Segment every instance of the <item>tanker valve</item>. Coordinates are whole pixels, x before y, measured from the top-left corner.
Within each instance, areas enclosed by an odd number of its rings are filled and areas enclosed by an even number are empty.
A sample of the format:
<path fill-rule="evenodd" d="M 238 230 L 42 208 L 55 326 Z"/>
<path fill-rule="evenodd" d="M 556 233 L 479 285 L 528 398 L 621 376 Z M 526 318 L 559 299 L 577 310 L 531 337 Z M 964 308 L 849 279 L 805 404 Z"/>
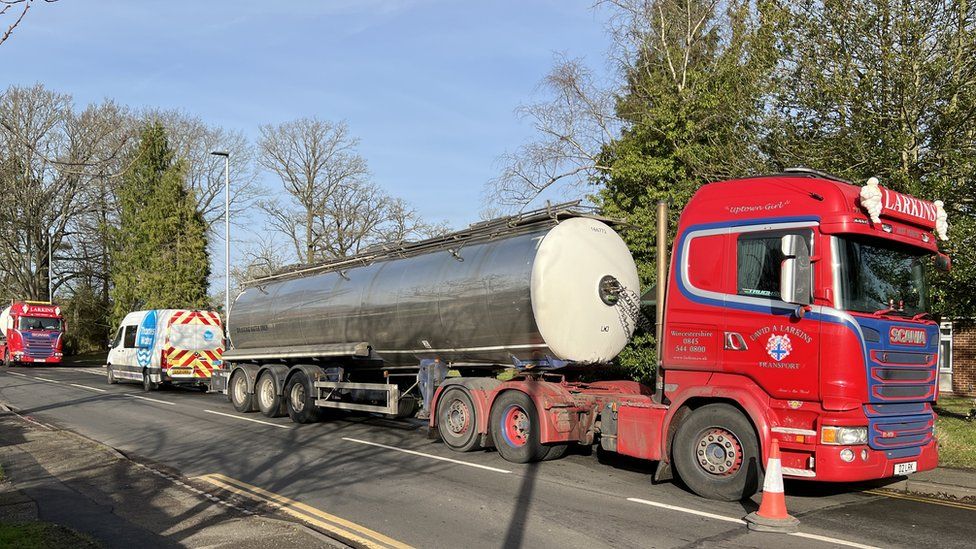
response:
<path fill-rule="evenodd" d="M 598 290 L 600 298 L 607 306 L 614 306 L 619 302 L 620 295 L 623 291 L 623 287 L 617 279 L 611 275 L 606 275 L 600 279 L 598 286 Z"/>

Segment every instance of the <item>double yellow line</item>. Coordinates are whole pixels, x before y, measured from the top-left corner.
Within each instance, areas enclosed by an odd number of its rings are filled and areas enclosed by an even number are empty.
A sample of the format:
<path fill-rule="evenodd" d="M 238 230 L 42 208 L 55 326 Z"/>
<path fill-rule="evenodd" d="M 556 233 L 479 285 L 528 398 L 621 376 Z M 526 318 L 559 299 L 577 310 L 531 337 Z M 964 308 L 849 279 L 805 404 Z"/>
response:
<path fill-rule="evenodd" d="M 943 500 L 931 497 L 909 494 L 883 489 L 864 490 L 862 493 L 877 495 L 890 498 L 907 500 L 944 506 L 967 510 L 976 511 L 976 505 L 966 503 Z"/>
<path fill-rule="evenodd" d="M 197 476 L 192 479 L 207 482 L 229 492 L 275 507 L 289 515 L 337 537 L 344 542 L 357 547 L 372 549 L 413 549 L 410 546 L 362 526 L 291 499 L 218 473 Z"/>

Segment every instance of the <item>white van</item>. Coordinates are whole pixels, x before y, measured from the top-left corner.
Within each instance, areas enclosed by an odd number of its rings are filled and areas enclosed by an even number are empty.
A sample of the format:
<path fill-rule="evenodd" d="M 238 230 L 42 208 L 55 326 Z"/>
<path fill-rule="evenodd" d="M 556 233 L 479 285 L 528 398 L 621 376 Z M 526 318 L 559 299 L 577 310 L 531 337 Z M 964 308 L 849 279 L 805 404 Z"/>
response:
<path fill-rule="evenodd" d="M 220 318 L 216 312 L 178 309 L 162 309 L 131 312 L 123 320 L 110 347 L 106 368 L 108 384 L 115 384 L 122 380 L 142 382 L 144 391 L 155 390 L 160 384 L 189 385 L 208 387 L 215 372 L 223 367 L 223 331 Z"/>

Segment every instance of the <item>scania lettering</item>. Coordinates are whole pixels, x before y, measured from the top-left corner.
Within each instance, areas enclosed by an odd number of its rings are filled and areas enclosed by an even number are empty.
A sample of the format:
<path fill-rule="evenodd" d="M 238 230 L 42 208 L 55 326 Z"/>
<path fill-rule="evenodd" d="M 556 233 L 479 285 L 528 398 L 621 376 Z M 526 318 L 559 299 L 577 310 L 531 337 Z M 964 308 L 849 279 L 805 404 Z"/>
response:
<path fill-rule="evenodd" d="M 11 366 L 20 365 L 61 363 L 63 355 L 63 339 L 65 328 L 65 323 L 59 306 L 47 302 L 29 301 L 15 301 L 9 306 L 0 311 L 0 357 L 5 365 Z"/>
<path fill-rule="evenodd" d="M 237 298 L 228 318 L 229 370 L 219 380 L 237 410 L 289 416 L 297 423 L 316 421 L 325 408 L 428 417 L 431 433 L 458 453 L 493 447 L 503 459 L 520 463 L 558 458 L 572 444 L 599 445 L 603 450 L 659 462 L 654 478 L 664 481 L 676 473 L 692 491 L 712 499 L 733 500 L 751 496 L 762 484 L 764 464 L 773 439 L 781 446 L 783 474 L 790 478 L 833 483 L 877 479 L 935 468 L 938 459 L 932 405 L 937 395 L 938 325 L 931 319 L 926 270 L 949 265 L 936 243 L 948 235 L 943 205 L 887 190 L 875 179 L 860 187 L 813 170 L 797 169 L 782 174 L 711 183 L 700 188 L 682 212 L 669 255 L 666 204 L 659 205 L 657 281 L 653 297 L 658 360 L 654 387 L 623 380 L 591 381 L 624 347 L 642 318 L 637 268 L 613 221 L 568 204 L 486 222 L 437 239 L 377 247 L 355 257 L 296 268 L 250 282 Z"/>

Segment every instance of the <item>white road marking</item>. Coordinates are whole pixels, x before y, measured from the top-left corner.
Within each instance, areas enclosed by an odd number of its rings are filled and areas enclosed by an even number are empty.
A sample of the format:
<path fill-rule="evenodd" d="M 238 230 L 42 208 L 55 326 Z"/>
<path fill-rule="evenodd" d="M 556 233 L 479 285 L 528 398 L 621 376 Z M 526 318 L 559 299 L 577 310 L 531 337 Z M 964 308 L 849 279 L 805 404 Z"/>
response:
<path fill-rule="evenodd" d="M 103 393 L 108 391 L 102 389 L 88 386 L 72 383 L 70 383 L 71 386 L 94 391 L 101 392 Z"/>
<path fill-rule="evenodd" d="M 277 424 L 260 420 L 253 419 L 225 413 L 207 409 L 203 411 L 205 412 L 232 418 L 261 424 L 269 426 L 287 429 L 293 428 L 289 425 Z"/>
<path fill-rule="evenodd" d="M 34 376 L 24 376 L 27 377 L 31 377 L 38 380 L 50 383 L 61 384 L 62 384 L 62 382 L 46 378 L 36 375 Z"/>
<path fill-rule="evenodd" d="M 453 459 L 411 450 L 396 447 L 369 441 L 362 440 L 345 437 L 341 440 L 378 447 L 404 453 L 452 463 L 465 466 L 506 474 L 512 471 Z"/>
<path fill-rule="evenodd" d="M 706 512 L 637 498 L 627 498 L 628 501 L 681 512 L 727 522 L 745 525 L 745 521 L 741 519 Z M 813 534 L 798 532 L 786 534 L 788 535 L 838 545 L 860 549 L 881 549 L 877 547 L 835 538 Z"/>
<path fill-rule="evenodd" d="M 173 402 L 165 401 L 151 398 L 138 395 L 130 394 L 122 394 L 122 396 L 158 403 L 173 406 L 177 405 Z"/>
<path fill-rule="evenodd" d="M 24 374 L 16 372 L 7 372 L 8 374 L 21 377 L 31 377 Z"/>

